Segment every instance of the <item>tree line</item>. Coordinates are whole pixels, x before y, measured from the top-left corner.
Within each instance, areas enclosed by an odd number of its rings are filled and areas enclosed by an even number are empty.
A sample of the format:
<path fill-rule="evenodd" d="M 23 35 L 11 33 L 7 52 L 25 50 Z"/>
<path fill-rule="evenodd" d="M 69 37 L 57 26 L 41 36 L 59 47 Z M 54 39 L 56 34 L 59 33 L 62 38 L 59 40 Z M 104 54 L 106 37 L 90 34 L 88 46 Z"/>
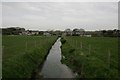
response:
<path fill-rule="evenodd" d="M 61 30 L 57 31 L 46 31 L 49 33 L 55 35 L 53 34 L 57 34 L 62 35 L 62 33 L 68 33 L 66 34 L 70 36 L 72 32 L 73 36 L 75 35 L 76 37 L 76 35 L 79 36 L 79 34 L 82 35 L 80 34 L 85 35 L 92 35 L 94 37 L 120 37 L 120 30 L 116 29 L 112 30 L 107 30 L 93 31 L 86 31 L 83 29 L 76 29 L 76 28 L 72 30 L 68 29 L 64 30 L 66 31 L 59 31 Z M 12 27 L 8 28 L 4 28 L 0 29 L 2 30 L 2 35 L 20 35 L 20 33 L 26 32 L 25 28 L 15 27 Z M 39 33 L 41 33 L 40 30 Z M 43 32 L 42 33 L 43 35 Z"/>
<path fill-rule="evenodd" d="M 95 31 L 93 34 L 93 36 L 97 36 L 106 37 L 120 37 L 120 30 L 115 29 L 113 30 L 107 30 Z"/>

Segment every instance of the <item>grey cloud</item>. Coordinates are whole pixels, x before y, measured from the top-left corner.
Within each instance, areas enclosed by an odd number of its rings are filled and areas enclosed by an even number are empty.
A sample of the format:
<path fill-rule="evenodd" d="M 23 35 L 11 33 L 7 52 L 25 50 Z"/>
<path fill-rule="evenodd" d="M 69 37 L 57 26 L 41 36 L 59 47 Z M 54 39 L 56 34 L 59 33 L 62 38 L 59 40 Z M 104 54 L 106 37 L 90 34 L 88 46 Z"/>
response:
<path fill-rule="evenodd" d="M 66 28 L 70 28 L 72 29 L 76 27 L 81 28 L 83 28 L 87 30 L 91 30 L 108 29 L 112 29 L 117 28 L 118 7 L 117 3 L 113 2 L 5 2 L 2 4 L 3 12 L 3 27 L 12 26 L 21 26 L 26 28 L 27 29 L 38 29 L 42 30 L 53 29 L 59 29 L 63 30 Z"/>

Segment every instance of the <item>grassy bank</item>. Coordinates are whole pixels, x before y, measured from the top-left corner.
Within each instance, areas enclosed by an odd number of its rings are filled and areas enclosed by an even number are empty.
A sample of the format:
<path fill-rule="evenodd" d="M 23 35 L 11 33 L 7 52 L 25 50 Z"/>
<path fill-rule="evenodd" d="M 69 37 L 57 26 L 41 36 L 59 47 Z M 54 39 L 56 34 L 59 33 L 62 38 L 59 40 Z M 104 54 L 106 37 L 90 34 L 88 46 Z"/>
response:
<path fill-rule="evenodd" d="M 62 59 L 62 62 L 68 65 L 72 70 L 78 74 L 77 77 L 82 78 L 117 78 L 118 76 L 118 40 L 117 38 L 101 37 L 84 37 L 74 36 L 70 36 L 68 37 L 63 37 L 65 38 L 61 40 L 63 44 L 62 45 L 62 53 L 65 57 L 66 58 Z"/>
<path fill-rule="evenodd" d="M 48 51 L 57 38 L 56 36 L 47 37 L 43 36 L 4 36 L 2 37 L 3 41 L 2 43 L 3 51 L 3 69 L 2 67 L 3 71 L 2 73 L 3 78 L 28 78 L 30 77 L 33 70 L 37 68 L 40 63 L 42 63 L 42 62 L 44 58 L 47 54 Z"/>

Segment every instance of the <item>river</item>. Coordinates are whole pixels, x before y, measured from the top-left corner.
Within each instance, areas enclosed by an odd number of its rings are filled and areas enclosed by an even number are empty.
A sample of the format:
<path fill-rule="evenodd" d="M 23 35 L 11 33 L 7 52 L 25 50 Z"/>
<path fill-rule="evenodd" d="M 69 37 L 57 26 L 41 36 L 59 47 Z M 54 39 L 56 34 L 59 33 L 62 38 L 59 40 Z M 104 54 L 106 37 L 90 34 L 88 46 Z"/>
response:
<path fill-rule="evenodd" d="M 62 56 L 61 51 L 61 47 L 60 49 L 61 45 L 61 41 L 59 40 L 62 38 L 58 38 L 57 40 L 52 47 L 46 59 L 46 60 L 43 65 L 41 72 L 39 72 L 39 75 L 42 75 L 44 79 L 45 78 L 74 78 L 74 75 L 70 68 L 69 68 L 64 64 L 61 63 Z"/>

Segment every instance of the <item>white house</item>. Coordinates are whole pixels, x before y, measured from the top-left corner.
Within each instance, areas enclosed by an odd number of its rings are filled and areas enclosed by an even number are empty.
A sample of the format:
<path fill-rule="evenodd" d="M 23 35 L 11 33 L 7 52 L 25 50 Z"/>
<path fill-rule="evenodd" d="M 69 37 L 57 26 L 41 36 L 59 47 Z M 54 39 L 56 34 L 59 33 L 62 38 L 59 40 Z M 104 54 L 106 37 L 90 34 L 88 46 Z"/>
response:
<path fill-rule="evenodd" d="M 85 32 L 85 30 L 83 29 L 76 29 L 78 28 L 74 29 L 72 35 L 83 36 Z"/>
<path fill-rule="evenodd" d="M 69 36 L 73 35 L 72 34 L 72 31 L 70 29 L 66 29 L 64 32 L 64 35 Z"/>
<path fill-rule="evenodd" d="M 84 35 L 84 37 L 92 37 L 92 35 L 88 34 L 89 35 Z"/>
<path fill-rule="evenodd" d="M 50 36 L 52 35 L 48 32 L 44 32 L 43 35 L 46 36 Z"/>

